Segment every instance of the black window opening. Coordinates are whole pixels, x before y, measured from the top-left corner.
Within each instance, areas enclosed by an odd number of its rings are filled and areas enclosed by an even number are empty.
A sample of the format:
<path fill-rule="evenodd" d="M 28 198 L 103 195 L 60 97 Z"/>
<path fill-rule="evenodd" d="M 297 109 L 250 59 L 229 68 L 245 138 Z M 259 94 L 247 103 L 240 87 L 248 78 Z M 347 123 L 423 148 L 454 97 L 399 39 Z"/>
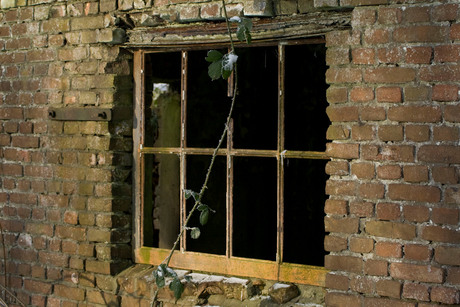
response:
<path fill-rule="evenodd" d="M 198 215 L 192 218 L 189 227 L 198 226 L 201 230 L 201 238 L 194 240 L 188 233 L 181 243 L 181 249 L 186 251 L 318 266 L 324 266 L 324 213 L 326 173 L 325 166 L 327 160 L 325 155 L 326 131 L 330 123 L 326 115 L 325 44 L 281 44 L 279 45 L 238 48 L 238 93 L 232 120 L 230 137 L 226 139 L 217 159 L 203 201 L 214 210 L 205 226 L 200 225 Z M 207 73 L 208 64 L 204 59 L 208 50 L 145 53 L 144 140 L 142 145 L 143 173 L 143 246 L 170 249 L 192 204 L 181 196 L 181 186 L 199 192 L 213 151 L 223 130 L 231 100 L 227 95 L 230 82 L 223 80 L 211 81 Z"/>

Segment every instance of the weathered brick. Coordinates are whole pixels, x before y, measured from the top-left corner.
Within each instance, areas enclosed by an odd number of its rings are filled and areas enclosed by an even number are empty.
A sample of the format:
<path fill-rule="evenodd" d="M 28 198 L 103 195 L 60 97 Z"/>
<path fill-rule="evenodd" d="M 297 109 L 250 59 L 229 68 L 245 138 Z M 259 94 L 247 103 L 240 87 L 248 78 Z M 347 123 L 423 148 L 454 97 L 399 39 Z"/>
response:
<path fill-rule="evenodd" d="M 426 225 L 422 229 L 421 237 L 426 240 L 434 241 L 435 242 L 456 243 L 460 243 L 460 231 L 455 229 L 451 229 L 439 226 Z"/>
<path fill-rule="evenodd" d="M 325 217 L 325 228 L 327 232 L 349 233 L 358 233 L 359 221 L 357 218 L 347 218 L 329 217 Z"/>
<path fill-rule="evenodd" d="M 347 240 L 343 238 L 336 236 L 330 235 L 326 235 L 324 241 L 324 247 L 326 251 L 336 252 L 339 251 L 346 250 L 348 246 Z"/>
<path fill-rule="evenodd" d="M 431 265 L 421 265 L 405 263 L 392 263 L 390 266 L 390 275 L 395 278 L 407 280 L 414 280 L 424 282 L 439 283 L 443 283 L 443 268 L 435 267 Z"/>
<path fill-rule="evenodd" d="M 85 296 L 85 290 L 76 287 L 72 287 L 60 284 L 56 284 L 54 287 L 54 294 L 59 297 L 75 300 L 80 301 L 84 300 Z"/>
<path fill-rule="evenodd" d="M 434 255 L 435 261 L 441 264 L 453 265 L 457 266 L 460 265 L 460 248 L 456 247 L 444 246 L 439 246 L 435 248 L 435 253 Z"/>
<path fill-rule="evenodd" d="M 413 225 L 401 223 L 385 221 L 367 221 L 365 228 L 367 233 L 371 235 L 382 237 L 403 239 L 408 240 L 415 238 L 415 226 Z"/>
<path fill-rule="evenodd" d="M 437 286 L 439 287 L 432 287 L 430 295 L 431 301 L 447 304 L 459 304 L 460 302 L 460 291 L 458 288 L 450 287 L 441 287 Z"/>
<path fill-rule="evenodd" d="M 403 287 L 403 291 L 402 295 L 404 298 L 413 299 L 420 301 L 429 301 L 429 287 L 426 285 L 419 284 L 413 283 L 405 283 Z"/>
<path fill-rule="evenodd" d="M 418 244 L 406 244 L 404 247 L 404 258 L 409 260 L 422 261 L 428 261 L 431 257 L 431 251 L 429 247 L 424 245 Z"/>
<path fill-rule="evenodd" d="M 326 174 L 333 175 L 345 175 L 349 174 L 349 167 L 348 162 L 344 161 L 329 161 L 326 165 Z"/>
<path fill-rule="evenodd" d="M 393 200 L 403 200 L 423 202 L 428 202 L 435 203 L 439 202 L 441 198 L 441 194 L 439 188 L 432 186 L 417 185 L 403 184 L 390 184 L 388 187 L 388 197 Z"/>
<path fill-rule="evenodd" d="M 364 71 L 364 81 L 371 83 L 403 83 L 410 82 L 414 80 L 416 75 L 415 70 L 411 68 L 397 67 L 382 67 L 378 68 L 369 68 Z"/>
<path fill-rule="evenodd" d="M 400 106 L 396 107 L 389 108 L 388 115 L 388 119 L 401 122 L 432 122 L 432 123 L 440 121 L 441 117 L 441 110 L 439 107 L 423 106 Z"/>
<path fill-rule="evenodd" d="M 387 242 L 376 242 L 375 249 L 375 254 L 378 256 L 386 258 L 401 258 L 402 256 L 402 248 L 401 244 L 397 243 Z"/>
<path fill-rule="evenodd" d="M 376 282 L 376 292 L 381 296 L 390 297 L 399 299 L 401 294 L 401 283 L 397 281 L 391 280 L 380 280 Z"/>
<path fill-rule="evenodd" d="M 325 255 L 325 268 L 331 270 L 343 271 L 348 272 L 358 273 L 362 273 L 363 269 L 363 259 L 357 257 L 349 256 L 345 256 Z"/>
<path fill-rule="evenodd" d="M 374 246 L 374 240 L 370 238 L 360 237 L 353 237 L 351 238 L 350 239 L 350 249 L 352 252 L 363 253 L 369 253 L 373 250 Z"/>
<path fill-rule="evenodd" d="M 336 158 L 349 159 L 358 158 L 359 156 L 359 144 L 339 143 L 327 143 L 326 148 L 326 154 L 330 157 Z"/>
<path fill-rule="evenodd" d="M 403 27 L 395 29 L 393 35 L 394 41 L 404 43 L 411 42 L 443 42 L 447 36 L 449 30 L 448 27 L 430 25 L 428 26 L 412 25 L 414 26 Z"/>
<path fill-rule="evenodd" d="M 400 87 L 379 87 L 376 89 L 376 93 L 377 101 L 379 102 L 394 103 L 398 103 L 402 102 L 402 92 Z"/>

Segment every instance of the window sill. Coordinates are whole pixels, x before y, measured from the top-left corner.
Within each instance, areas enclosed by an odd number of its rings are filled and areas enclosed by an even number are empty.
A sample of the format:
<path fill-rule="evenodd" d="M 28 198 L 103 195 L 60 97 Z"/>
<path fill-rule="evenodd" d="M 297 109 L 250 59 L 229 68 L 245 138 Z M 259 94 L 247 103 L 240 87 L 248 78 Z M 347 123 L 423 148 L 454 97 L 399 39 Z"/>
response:
<path fill-rule="evenodd" d="M 170 263 L 171 268 L 186 269 L 192 268 L 197 271 L 211 272 L 219 274 L 250 277 L 257 278 L 263 277 L 264 279 L 323 287 L 325 286 L 325 278 L 328 271 L 323 267 L 284 263 L 280 265 L 273 261 L 231 257 L 201 253 L 189 252 L 175 252 Z M 168 255 L 170 251 L 166 249 L 142 247 L 135 251 L 135 259 L 136 263 L 156 265 L 160 264 Z"/>

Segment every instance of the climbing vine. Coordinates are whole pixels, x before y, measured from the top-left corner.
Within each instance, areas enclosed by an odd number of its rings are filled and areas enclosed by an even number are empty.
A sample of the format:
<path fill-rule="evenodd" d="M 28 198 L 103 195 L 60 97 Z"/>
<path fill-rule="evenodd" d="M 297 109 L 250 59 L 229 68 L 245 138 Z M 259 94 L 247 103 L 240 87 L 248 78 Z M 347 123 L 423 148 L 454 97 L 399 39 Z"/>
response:
<path fill-rule="evenodd" d="M 252 23 L 251 19 L 243 17 L 236 17 L 228 18 L 225 1 L 226 0 L 222 0 L 223 10 L 225 19 L 227 26 L 227 33 L 229 37 L 231 47 L 229 52 L 224 54 L 216 50 L 210 50 L 207 54 L 205 60 L 210 63 L 208 67 L 208 75 L 213 81 L 221 78 L 227 79 L 234 73 L 234 88 L 230 107 L 224 129 L 216 147 L 213 152 L 209 166 L 202 186 L 199 192 L 194 191 L 187 189 L 183 189 L 185 199 L 189 199 L 193 198 L 194 204 L 187 216 L 185 222 L 180 231 L 168 255 L 160 265 L 155 269 L 153 273 L 157 287 L 152 303 L 152 305 L 157 301 L 158 289 L 166 287 L 166 278 L 172 278 L 169 287 L 173 292 L 176 299 L 180 298 L 184 290 L 184 286 L 176 272 L 168 266 L 172 257 L 184 233 L 189 229 L 192 239 L 199 239 L 201 232 L 199 227 L 188 227 L 189 222 L 193 214 L 198 210 L 201 214 L 199 220 L 201 225 L 205 225 L 208 221 L 210 214 L 216 212 L 210 207 L 202 202 L 203 196 L 207 188 L 207 186 L 217 153 L 226 137 L 237 95 L 237 64 L 238 56 L 236 55 L 230 23 L 237 23 L 236 35 L 237 39 L 248 44 L 251 43 L 251 35 Z"/>

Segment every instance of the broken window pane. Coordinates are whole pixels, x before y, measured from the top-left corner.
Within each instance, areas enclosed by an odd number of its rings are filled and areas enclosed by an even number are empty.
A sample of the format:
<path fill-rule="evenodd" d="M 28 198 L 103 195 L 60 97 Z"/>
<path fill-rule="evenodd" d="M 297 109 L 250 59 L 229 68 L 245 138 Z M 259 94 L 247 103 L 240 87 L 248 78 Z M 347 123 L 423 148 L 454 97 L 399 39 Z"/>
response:
<path fill-rule="evenodd" d="M 192 217 L 188 226 L 191 227 L 199 227 L 201 231 L 201 236 L 197 239 L 193 239 L 187 236 L 187 251 L 193 251 L 224 255 L 226 251 L 226 157 L 217 157 L 215 161 L 214 165 L 202 202 L 216 212 L 210 212 L 208 222 L 204 225 L 200 225 L 200 212 L 197 211 Z M 199 192 L 204 181 L 207 169 L 208 169 L 211 157 L 209 156 L 193 156 L 189 155 L 187 158 L 187 180 L 187 189 L 194 191 Z M 193 207 L 194 202 L 191 197 L 187 202 L 187 213 Z"/>
<path fill-rule="evenodd" d="M 277 143 L 278 98 L 278 58 L 276 45 L 269 47 L 243 48 L 237 49 L 238 59 L 238 87 L 239 89 L 234 112 L 234 148 L 259 149 L 277 149 Z"/>
<path fill-rule="evenodd" d="M 157 155 L 144 155 L 144 245 L 163 248 L 172 248 L 174 242 L 179 232 L 180 226 L 179 220 L 180 214 L 180 179 L 179 181 L 180 170 L 179 157 L 175 155 L 155 154 Z"/>
<path fill-rule="evenodd" d="M 233 256 L 271 260 L 275 260 L 276 254 L 277 212 L 277 163 L 275 158 L 263 158 L 235 157 L 234 159 L 233 224 Z"/>
<path fill-rule="evenodd" d="M 285 159 L 284 164 L 285 173 L 284 192 L 284 252 L 283 261 L 293 263 L 323 266 L 325 253 L 323 245 L 324 237 L 324 204 L 326 199 L 325 190 L 326 175 L 324 170 L 327 161 L 323 160 L 293 159 Z"/>
<path fill-rule="evenodd" d="M 286 46 L 285 53 L 285 148 L 288 150 L 295 150 L 324 151 L 326 142 L 326 131 L 330 123 L 325 111 L 327 106 L 325 74 L 326 70 L 325 59 L 325 47 L 322 43 L 315 45 L 304 45 Z"/>

